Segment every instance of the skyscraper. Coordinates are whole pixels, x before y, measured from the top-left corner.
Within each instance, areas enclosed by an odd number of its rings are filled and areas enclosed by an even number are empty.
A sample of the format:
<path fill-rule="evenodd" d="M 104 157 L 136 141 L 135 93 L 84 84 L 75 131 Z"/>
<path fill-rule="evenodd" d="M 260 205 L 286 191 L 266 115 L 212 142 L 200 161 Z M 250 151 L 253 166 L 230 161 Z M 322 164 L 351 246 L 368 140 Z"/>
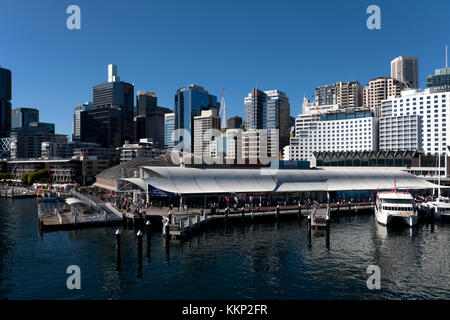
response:
<path fill-rule="evenodd" d="M 134 85 L 121 81 L 117 74 L 117 67 L 114 65 L 108 65 L 108 82 L 93 86 L 93 110 L 82 111 L 80 116 L 81 126 L 81 141 L 98 143 L 105 148 L 112 148 L 121 147 L 125 141 L 131 141 L 133 138 L 133 123 L 134 101 Z"/>
<path fill-rule="evenodd" d="M 16 128 L 25 127 L 31 126 L 29 125 L 34 122 L 39 122 L 39 110 L 32 108 L 17 108 L 12 110 L 11 115 L 11 123 L 12 123 L 11 127 L 12 129 Z"/>
<path fill-rule="evenodd" d="M 0 138 L 8 137 L 11 129 L 11 103 L 10 103 L 12 95 L 12 78 L 11 71 L 0 66 Z"/>
<path fill-rule="evenodd" d="M 391 77 L 405 84 L 410 88 L 418 88 L 418 61 L 417 57 L 413 57 L 399 56 L 391 61 Z"/>
<path fill-rule="evenodd" d="M 289 143 L 290 121 L 290 106 L 289 99 L 284 92 L 277 90 L 261 91 L 255 88 L 248 95 L 244 100 L 245 110 L 245 127 L 247 130 L 268 129 L 277 129 L 279 137 L 279 146 L 282 148 Z"/>
<path fill-rule="evenodd" d="M 74 116 L 73 127 L 73 131 L 72 140 L 75 141 L 79 141 L 81 136 L 81 112 L 84 111 L 92 110 L 93 106 L 92 102 L 84 102 L 86 103 L 79 104 L 75 107 Z"/>
<path fill-rule="evenodd" d="M 135 134 L 134 139 L 136 143 L 143 138 L 151 139 L 157 148 L 164 148 L 164 128 L 165 114 L 174 112 L 172 110 L 163 107 L 157 106 L 157 98 L 156 93 L 145 91 L 138 91 L 137 100 L 137 114 L 134 120 L 135 130 Z"/>
<path fill-rule="evenodd" d="M 156 109 L 157 105 L 157 96 L 155 92 L 143 91 L 139 90 L 137 93 L 136 102 L 136 107 L 137 111 L 136 115 L 143 115 L 148 114 L 152 112 Z"/>
<path fill-rule="evenodd" d="M 164 128 L 164 148 L 166 149 L 170 149 L 174 147 L 175 145 L 174 139 L 175 125 L 175 113 L 167 113 L 166 115 L 165 113 Z"/>
<path fill-rule="evenodd" d="M 399 96 L 404 88 L 405 84 L 395 79 L 387 77 L 379 77 L 369 81 L 368 85 L 364 89 L 364 105 L 372 109 L 379 115 L 379 109 L 383 100 L 394 97 Z"/>
<path fill-rule="evenodd" d="M 203 110 L 200 116 L 194 117 L 194 149 L 193 151 L 194 155 L 205 158 L 217 157 L 217 146 L 213 140 L 214 136 L 213 129 L 220 130 L 220 120 L 215 109 L 210 110 Z M 214 149 L 214 152 L 211 150 Z"/>
<path fill-rule="evenodd" d="M 188 141 L 184 141 L 184 147 L 190 149 L 193 144 L 193 129 L 194 117 L 200 115 L 202 110 L 218 109 L 219 105 L 216 96 L 210 94 L 203 87 L 193 84 L 178 90 L 175 96 L 175 111 L 174 109 L 175 117 L 175 129 L 185 129 L 190 133 L 191 137 L 190 144 Z M 176 142 L 177 141 L 182 139 L 179 137 L 175 137 Z"/>
<path fill-rule="evenodd" d="M 318 87 L 315 90 L 315 101 L 317 106 L 328 105 L 338 105 L 344 108 L 351 107 L 358 107 L 362 106 L 363 102 L 363 93 L 361 84 L 357 81 L 347 81 L 343 82 L 342 81 L 330 84 Z"/>

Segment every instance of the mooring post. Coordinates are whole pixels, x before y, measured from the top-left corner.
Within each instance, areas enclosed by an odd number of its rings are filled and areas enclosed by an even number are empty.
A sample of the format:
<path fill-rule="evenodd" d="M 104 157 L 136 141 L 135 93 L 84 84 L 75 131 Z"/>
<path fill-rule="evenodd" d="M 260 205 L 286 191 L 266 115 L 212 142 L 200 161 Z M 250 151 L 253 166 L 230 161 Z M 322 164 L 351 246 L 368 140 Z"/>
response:
<path fill-rule="evenodd" d="M 229 219 L 228 218 L 229 212 L 229 208 L 228 206 L 225 210 L 225 220 Z"/>
<path fill-rule="evenodd" d="M 339 219 L 340 215 L 340 204 L 338 200 L 337 205 L 337 216 Z"/>
<path fill-rule="evenodd" d="M 208 221 L 208 217 L 207 210 L 204 210 L 204 216 L 205 226 L 207 226 Z"/>
<path fill-rule="evenodd" d="M 278 203 L 276 210 L 276 217 L 278 221 L 280 217 L 280 206 Z"/>
<path fill-rule="evenodd" d="M 311 227 L 312 219 L 311 214 L 309 214 L 308 217 L 308 224 L 307 228 L 308 234 L 308 246 L 310 250 L 312 247 L 312 225 Z"/>
<path fill-rule="evenodd" d="M 150 258 L 151 242 L 151 224 L 150 220 L 147 220 L 146 224 L 146 228 L 147 244 L 147 257 Z"/>
<path fill-rule="evenodd" d="M 136 235 L 137 235 L 137 239 L 138 257 L 138 264 L 140 268 L 142 264 L 142 234 L 141 230 L 139 230 Z"/>
<path fill-rule="evenodd" d="M 169 236 L 170 225 L 169 218 L 165 217 L 166 221 L 164 224 L 163 229 L 163 233 L 166 239 L 168 240 L 170 235 Z"/>
<path fill-rule="evenodd" d="M 254 212 L 255 211 L 251 210 L 251 217 L 252 223 L 254 220 Z"/>
<path fill-rule="evenodd" d="M 242 220 L 244 223 L 245 215 L 245 208 L 243 205 L 242 209 L 242 213 L 241 218 L 242 216 Z"/>
<path fill-rule="evenodd" d="M 116 255 L 117 269 L 120 270 L 121 256 L 121 233 L 120 229 L 117 229 L 115 233 L 116 245 Z"/>
<path fill-rule="evenodd" d="M 301 210 L 301 204 L 299 201 L 298 206 L 298 221 L 300 225 L 301 222 L 302 215 Z"/>
<path fill-rule="evenodd" d="M 330 246 L 329 235 L 330 237 L 330 218 L 331 214 L 329 205 L 327 205 L 326 225 L 326 246 L 328 250 Z"/>

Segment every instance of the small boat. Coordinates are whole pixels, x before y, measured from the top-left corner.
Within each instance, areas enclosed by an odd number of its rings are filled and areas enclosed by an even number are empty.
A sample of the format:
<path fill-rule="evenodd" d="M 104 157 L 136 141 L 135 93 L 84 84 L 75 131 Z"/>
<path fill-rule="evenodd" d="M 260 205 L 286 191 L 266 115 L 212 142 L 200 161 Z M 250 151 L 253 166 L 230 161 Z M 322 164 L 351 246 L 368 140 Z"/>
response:
<path fill-rule="evenodd" d="M 398 192 L 395 187 L 395 180 L 394 183 L 394 191 L 377 193 L 377 199 L 375 209 L 375 215 L 378 223 L 384 225 L 388 225 L 397 221 L 406 224 L 411 227 L 416 225 L 418 219 L 417 212 L 414 205 L 414 200 L 411 194 L 407 192 Z"/>

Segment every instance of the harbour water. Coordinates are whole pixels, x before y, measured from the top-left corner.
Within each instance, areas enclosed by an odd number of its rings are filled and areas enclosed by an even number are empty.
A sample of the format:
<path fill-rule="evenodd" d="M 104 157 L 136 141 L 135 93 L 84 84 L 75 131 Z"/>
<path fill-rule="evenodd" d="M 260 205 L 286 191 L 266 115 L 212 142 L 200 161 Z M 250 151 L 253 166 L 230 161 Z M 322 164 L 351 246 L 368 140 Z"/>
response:
<path fill-rule="evenodd" d="M 37 204 L 36 199 L 0 199 L 0 299 L 450 299 L 450 225 L 421 224 L 416 228 L 388 228 L 378 225 L 372 215 L 351 216 L 332 221 L 330 232 L 330 247 L 326 247 L 325 232 L 314 230 L 310 247 L 306 221 L 299 226 L 296 221 L 282 221 L 278 224 L 268 223 L 210 227 L 207 231 L 166 246 L 158 229 L 152 232 L 150 258 L 147 257 L 147 239 L 144 231 L 144 248 L 142 270 L 139 272 L 135 230 L 122 230 L 122 256 L 120 272 L 116 266 L 114 233 L 117 227 L 92 228 L 83 230 L 50 232 L 39 235 L 36 216 Z M 381 290 L 368 290 L 366 283 L 368 276 L 366 269 L 369 265 L 378 265 L 381 271 Z M 68 290 L 66 284 L 68 276 L 66 270 L 72 264 L 81 268 L 81 290 Z"/>

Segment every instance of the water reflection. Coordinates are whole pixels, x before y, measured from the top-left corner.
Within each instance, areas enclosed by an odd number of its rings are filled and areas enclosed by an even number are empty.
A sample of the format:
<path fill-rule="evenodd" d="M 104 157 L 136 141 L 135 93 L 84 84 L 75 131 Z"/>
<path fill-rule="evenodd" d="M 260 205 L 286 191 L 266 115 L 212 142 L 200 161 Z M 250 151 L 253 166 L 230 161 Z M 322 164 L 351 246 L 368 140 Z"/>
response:
<path fill-rule="evenodd" d="M 36 232 L 37 224 L 34 201 L 28 200 L 16 201 L 0 200 L 0 298 L 17 299 L 236 299 L 324 299 L 450 298 L 450 253 L 448 249 L 450 225 L 421 224 L 416 228 L 386 228 L 376 223 L 372 216 L 341 217 L 339 223 L 334 219 L 329 230 L 310 230 L 306 222 L 290 221 L 210 226 L 207 230 L 179 241 L 166 241 L 158 230 L 144 235 L 148 258 L 139 262 L 135 231 L 124 226 L 122 235 L 120 270 L 117 270 L 115 235 L 116 227 L 45 233 L 42 240 Z M 70 292 L 65 288 L 66 269 L 69 264 L 79 264 L 83 274 L 82 291 Z M 380 266 L 382 279 L 380 292 L 368 290 L 366 268 L 372 264 Z"/>

